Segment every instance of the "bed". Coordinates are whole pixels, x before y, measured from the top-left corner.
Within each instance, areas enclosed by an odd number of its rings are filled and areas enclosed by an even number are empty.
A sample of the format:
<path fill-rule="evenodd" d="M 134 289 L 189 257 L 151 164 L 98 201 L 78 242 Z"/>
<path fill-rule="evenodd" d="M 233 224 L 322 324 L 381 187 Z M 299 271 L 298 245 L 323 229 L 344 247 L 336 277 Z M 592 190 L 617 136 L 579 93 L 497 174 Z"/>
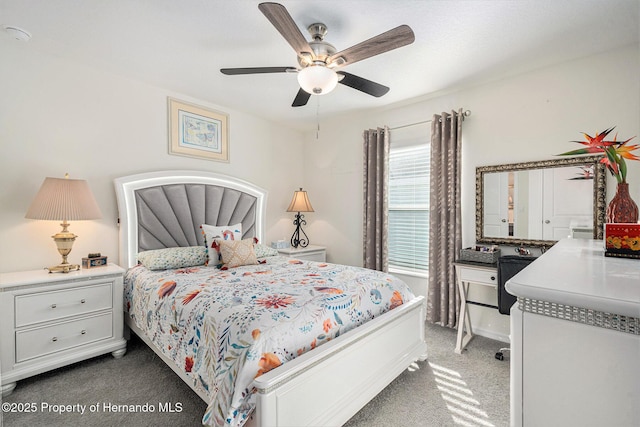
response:
<path fill-rule="evenodd" d="M 263 243 L 267 192 L 257 186 L 232 177 L 205 172 L 185 171 L 161 171 L 123 177 L 115 180 L 120 226 L 120 265 L 128 269 L 125 278 L 125 323 L 209 405 L 202 422 L 207 425 L 286 426 L 321 426 L 342 425 L 416 360 L 426 360 L 426 345 L 424 341 L 424 299 L 413 295 L 403 283 L 392 276 L 360 268 L 285 258 L 272 253 Z M 236 242 L 218 242 L 225 248 L 252 241 L 257 263 L 217 265 L 218 256 L 201 228 L 201 223 L 223 227 L 238 226 Z M 209 264 L 156 270 L 138 263 L 138 254 L 163 253 L 207 247 Z M 214 312 L 230 316 L 223 320 L 212 317 Z M 302 319 L 302 314 L 309 314 L 315 320 Z M 232 353 L 222 353 L 221 346 Z"/>

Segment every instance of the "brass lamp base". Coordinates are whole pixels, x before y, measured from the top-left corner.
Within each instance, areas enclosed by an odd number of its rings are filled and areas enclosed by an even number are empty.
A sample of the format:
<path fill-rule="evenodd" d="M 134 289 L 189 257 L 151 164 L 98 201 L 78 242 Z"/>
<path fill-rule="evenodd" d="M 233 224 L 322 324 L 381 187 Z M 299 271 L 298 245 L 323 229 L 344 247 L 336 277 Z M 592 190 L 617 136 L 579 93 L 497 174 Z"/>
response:
<path fill-rule="evenodd" d="M 64 228 L 60 232 L 52 236 L 56 244 L 58 251 L 62 256 L 62 263 L 56 266 L 46 268 L 51 273 L 57 272 L 68 273 L 71 271 L 75 271 L 80 269 L 80 265 L 76 264 L 69 264 L 67 260 L 67 255 L 71 252 L 73 244 L 77 236 L 67 230 L 69 224 L 66 220 L 60 225 Z"/>
<path fill-rule="evenodd" d="M 76 264 L 59 264 L 59 265 L 46 268 L 49 272 L 50 273 L 54 273 L 59 272 L 64 273 L 68 273 L 72 271 L 80 270 L 80 265 Z"/>

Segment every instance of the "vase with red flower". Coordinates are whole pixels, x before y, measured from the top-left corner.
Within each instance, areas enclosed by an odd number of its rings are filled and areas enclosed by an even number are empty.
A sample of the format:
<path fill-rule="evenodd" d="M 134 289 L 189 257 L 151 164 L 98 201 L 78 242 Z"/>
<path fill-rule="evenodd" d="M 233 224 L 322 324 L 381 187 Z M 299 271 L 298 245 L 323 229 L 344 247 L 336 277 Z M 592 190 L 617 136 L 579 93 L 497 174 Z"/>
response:
<path fill-rule="evenodd" d="M 639 145 L 626 144 L 636 136 L 623 141 L 617 141 L 617 133 L 611 141 L 604 140 L 607 136 L 615 127 L 611 127 L 600 133 L 596 133 L 594 137 L 583 133 L 587 141 L 574 141 L 587 147 L 560 154 L 561 155 L 576 155 L 601 153 L 602 157 L 601 161 L 616 179 L 618 184 L 616 193 L 608 205 L 606 213 L 606 223 L 634 223 L 638 222 L 638 207 L 634 201 L 630 197 L 628 184 L 626 180 L 627 172 L 627 167 L 625 159 L 630 160 L 640 160 L 632 151 L 638 150 Z"/>

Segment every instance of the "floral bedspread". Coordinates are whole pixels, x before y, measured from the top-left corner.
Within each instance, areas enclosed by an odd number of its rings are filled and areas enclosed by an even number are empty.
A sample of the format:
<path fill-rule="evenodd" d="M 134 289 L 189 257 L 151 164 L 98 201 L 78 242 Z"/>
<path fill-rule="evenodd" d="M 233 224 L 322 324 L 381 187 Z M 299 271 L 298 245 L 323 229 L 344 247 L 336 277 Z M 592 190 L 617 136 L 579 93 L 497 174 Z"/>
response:
<path fill-rule="evenodd" d="M 252 383 L 254 378 L 324 343 L 373 318 L 410 300 L 414 297 L 407 285 L 393 276 L 372 270 L 334 264 L 303 261 L 277 256 L 265 258 L 263 264 L 240 267 L 224 271 L 211 267 L 192 267 L 175 270 L 151 271 L 140 265 L 129 269 L 125 277 L 125 309 L 164 354 L 183 367 L 194 388 L 205 391 L 211 398 L 202 424 L 217 426 L 241 426 L 250 415 L 255 405 Z"/>

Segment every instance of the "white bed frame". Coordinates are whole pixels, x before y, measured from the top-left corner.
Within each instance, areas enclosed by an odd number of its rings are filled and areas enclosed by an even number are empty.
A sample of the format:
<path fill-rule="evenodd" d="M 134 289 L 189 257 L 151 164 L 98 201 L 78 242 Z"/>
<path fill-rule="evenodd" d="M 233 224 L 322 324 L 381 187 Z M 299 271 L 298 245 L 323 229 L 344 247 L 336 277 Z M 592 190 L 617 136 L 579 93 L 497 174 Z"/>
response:
<path fill-rule="evenodd" d="M 417 360 L 424 361 L 427 357 L 424 335 L 425 306 L 423 296 L 416 298 L 347 333 L 304 354 L 257 378 L 254 382 L 257 399 L 256 411 L 246 425 L 262 427 L 339 426 L 345 423 L 401 373 Z M 197 183 L 227 187 L 245 192 L 256 197 L 256 236 L 262 241 L 266 204 L 266 191 L 242 180 L 212 173 L 188 171 L 163 171 L 124 177 L 115 180 L 120 218 L 120 265 L 126 269 L 136 264 L 138 219 L 134 192 L 139 189 L 168 184 Z M 125 322 L 149 347 L 189 385 L 191 381 L 175 363 L 161 352 L 126 314 Z M 205 402 L 209 403 L 209 395 L 197 392 Z"/>

